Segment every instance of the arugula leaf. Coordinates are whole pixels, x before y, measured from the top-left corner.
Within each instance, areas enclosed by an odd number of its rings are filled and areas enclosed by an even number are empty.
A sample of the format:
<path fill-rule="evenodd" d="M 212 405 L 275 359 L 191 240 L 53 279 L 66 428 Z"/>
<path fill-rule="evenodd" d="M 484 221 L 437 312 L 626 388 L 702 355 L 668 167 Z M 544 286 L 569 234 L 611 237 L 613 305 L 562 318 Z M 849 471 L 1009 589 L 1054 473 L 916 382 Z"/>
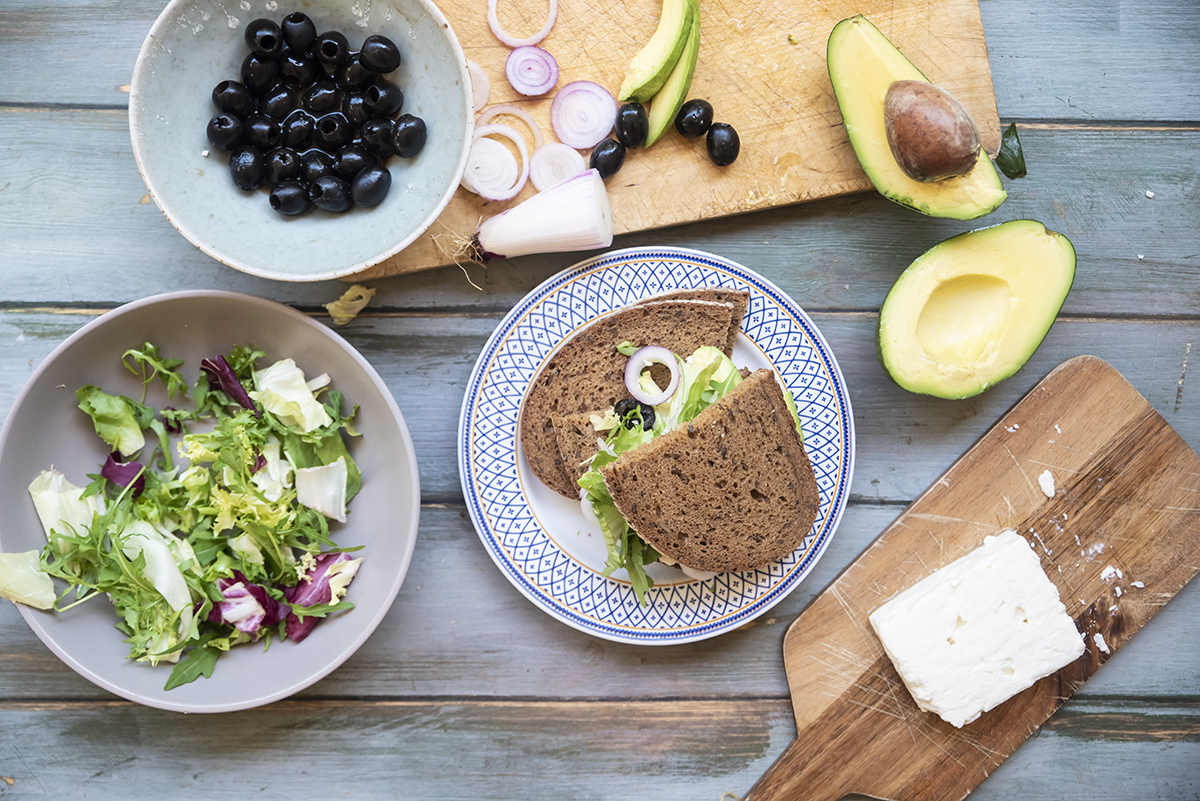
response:
<path fill-rule="evenodd" d="M 169 690 L 192 682 L 202 676 L 206 678 L 211 677 L 217 661 L 222 651 L 216 648 L 208 648 L 206 643 L 216 635 L 210 633 L 206 635 L 202 643 L 188 651 L 174 667 L 163 689 Z"/>
<path fill-rule="evenodd" d="M 157 347 L 146 341 L 140 349 L 128 349 L 121 357 L 122 364 L 132 373 L 141 376 L 143 385 L 142 402 L 144 402 L 147 386 L 155 376 L 159 377 L 167 391 L 168 398 L 174 398 L 176 391 L 187 394 L 187 383 L 176 368 L 183 364 L 183 359 L 166 359 L 161 356 Z"/>

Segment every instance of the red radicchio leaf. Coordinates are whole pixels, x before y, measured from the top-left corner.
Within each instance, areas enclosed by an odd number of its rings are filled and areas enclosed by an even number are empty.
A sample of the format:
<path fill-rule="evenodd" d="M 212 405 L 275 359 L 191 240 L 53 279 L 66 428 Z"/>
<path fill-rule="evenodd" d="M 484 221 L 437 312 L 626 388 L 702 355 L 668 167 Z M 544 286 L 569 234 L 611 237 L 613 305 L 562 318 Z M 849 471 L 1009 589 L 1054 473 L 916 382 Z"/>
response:
<path fill-rule="evenodd" d="M 144 490 L 145 484 L 144 465 L 138 461 L 119 462 L 114 453 L 110 453 L 100 471 L 100 475 L 110 481 L 124 487 L 129 487 L 132 481 L 132 497 L 138 497 Z"/>
<path fill-rule="evenodd" d="M 246 633 L 257 634 L 261 627 L 274 625 L 282 619 L 287 607 L 271 597 L 263 587 L 249 582 L 240 571 L 235 571 L 234 577 L 218 579 L 217 586 L 225 600 L 214 604 L 208 618 L 209 622 L 224 623 L 229 624 Z"/>
<path fill-rule="evenodd" d="M 306 578 L 302 578 L 298 585 L 284 589 L 284 595 L 287 601 L 298 606 L 309 607 L 327 604 L 332 601 L 332 592 L 328 575 L 329 568 L 335 564 L 352 559 L 349 555 L 344 553 L 327 553 L 316 556 L 315 563 Z M 316 617 L 300 617 L 290 612 L 287 616 L 285 627 L 286 636 L 294 642 L 299 642 L 306 638 L 318 621 Z"/>
<path fill-rule="evenodd" d="M 245 388 L 235 374 L 223 355 L 218 355 L 213 359 L 203 359 L 200 363 L 201 370 L 208 376 L 210 389 L 221 389 L 231 400 L 238 403 L 245 408 L 254 411 L 256 417 L 261 417 L 261 411 L 255 407 Z"/>

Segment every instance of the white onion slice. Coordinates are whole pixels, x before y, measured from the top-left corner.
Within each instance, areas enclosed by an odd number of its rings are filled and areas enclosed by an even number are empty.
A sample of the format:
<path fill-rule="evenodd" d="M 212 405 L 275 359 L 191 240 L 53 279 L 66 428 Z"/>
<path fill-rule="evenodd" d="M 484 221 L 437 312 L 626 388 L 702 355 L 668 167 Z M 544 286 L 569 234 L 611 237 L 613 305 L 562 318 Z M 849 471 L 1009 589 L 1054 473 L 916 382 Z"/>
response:
<path fill-rule="evenodd" d="M 497 39 L 506 45 L 513 48 L 529 45 L 535 45 L 542 41 L 549 33 L 555 22 L 558 10 L 558 0 L 549 0 L 549 7 L 546 21 L 542 29 L 530 37 L 523 39 L 516 39 L 505 31 L 499 21 L 497 13 L 497 0 L 488 0 L 488 19 L 489 27 Z"/>
<path fill-rule="evenodd" d="M 551 104 L 551 122 L 558 139 L 565 144 L 577 149 L 590 149 L 606 137 L 615 124 L 617 104 L 611 94 L 601 86 L 591 81 L 580 80 L 568 83 L 557 92 Z"/>
<path fill-rule="evenodd" d="M 467 60 L 468 69 L 472 81 L 473 103 L 473 111 L 477 112 L 486 105 L 490 96 L 490 80 L 481 66 L 472 60 Z"/>
<path fill-rule="evenodd" d="M 549 92 L 557 82 L 559 77 L 559 69 L 557 61 L 550 53 L 536 46 L 526 45 L 512 50 L 506 60 L 505 70 L 507 79 L 514 90 L 523 95 L 530 97 L 539 97 Z"/>
<path fill-rule="evenodd" d="M 630 358 L 624 374 L 625 385 L 632 397 L 641 402 L 651 406 L 656 406 L 670 399 L 678 388 L 680 380 L 680 368 L 678 360 L 670 350 L 659 346 L 646 346 L 635 352 Z M 667 388 L 658 395 L 651 395 L 641 388 L 640 377 L 643 371 L 652 364 L 661 364 L 670 370 L 670 380 Z"/>
<path fill-rule="evenodd" d="M 537 148 L 530 157 L 530 179 L 538 191 L 544 191 L 584 172 L 588 169 L 585 159 L 577 150 L 559 142 L 549 142 Z"/>
<path fill-rule="evenodd" d="M 487 109 L 480 113 L 476 125 L 478 126 L 487 123 L 495 117 L 502 115 L 512 115 L 522 120 L 531 130 L 534 140 L 534 149 L 542 147 L 544 140 L 542 129 L 533 117 L 523 109 L 518 106 L 510 104 L 500 104 Z"/>
<path fill-rule="evenodd" d="M 480 137 L 473 142 L 461 183 L 463 187 L 486 198 L 490 194 L 503 193 L 518 181 L 521 171 L 516 159 L 508 148 L 496 140 Z"/>

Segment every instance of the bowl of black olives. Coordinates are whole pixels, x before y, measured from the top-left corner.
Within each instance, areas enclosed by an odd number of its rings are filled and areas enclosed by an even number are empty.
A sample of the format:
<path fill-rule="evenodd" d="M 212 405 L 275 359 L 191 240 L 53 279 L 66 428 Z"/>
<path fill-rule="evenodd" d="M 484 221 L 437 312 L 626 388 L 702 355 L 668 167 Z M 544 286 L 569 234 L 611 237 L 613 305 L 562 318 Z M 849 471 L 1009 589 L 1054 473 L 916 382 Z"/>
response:
<path fill-rule="evenodd" d="M 275 280 L 310 281 L 348 277 L 397 254 L 428 230 L 452 197 L 464 171 L 474 125 L 470 79 L 465 56 L 446 19 L 430 0 L 393 0 L 386 4 L 358 4 L 335 0 L 307 0 L 290 4 L 276 0 L 244 0 L 235 6 L 221 0 L 172 0 L 155 22 L 139 54 L 130 88 L 129 116 L 134 156 L 151 197 L 173 226 L 203 252 L 238 270 Z"/>

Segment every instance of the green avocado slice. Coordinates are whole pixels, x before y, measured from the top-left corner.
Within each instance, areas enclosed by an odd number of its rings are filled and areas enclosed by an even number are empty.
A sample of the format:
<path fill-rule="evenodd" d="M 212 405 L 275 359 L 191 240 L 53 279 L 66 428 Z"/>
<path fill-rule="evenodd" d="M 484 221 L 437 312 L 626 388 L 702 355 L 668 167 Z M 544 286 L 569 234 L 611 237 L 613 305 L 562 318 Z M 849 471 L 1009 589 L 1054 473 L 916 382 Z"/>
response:
<path fill-rule="evenodd" d="M 930 216 L 966 220 L 978 218 L 996 209 L 1007 197 L 995 168 L 982 147 L 974 169 L 963 175 L 927 183 L 910 179 L 896 163 L 886 138 L 884 123 L 884 101 L 889 85 L 898 80 L 929 81 L 868 19 L 860 15 L 838 22 L 831 32 L 827 47 L 827 67 L 850 142 L 866 174 L 880 193 L 899 204 Z"/>
<path fill-rule="evenodd" d="M 916 259 L 898 278 L 881 307 L 876 337 L 878 358 L 888 376 L 907 391 L 950 399 L 973 397 L 1017 372 L 1039 347 L 1057 316 L 1072 285 L 1076 266 L 1076 253 L 1069 239 L 1034 220 L 1016 220 L 962 234 L 940 243 Z"/>
<path fill-rule="evenodd" d="M 618 100 L 622 102 L 633 101 L 645 104 L 660 89 L 675 66 L 686 43 L 692 26 L 692 20 L 698 12 L 698 0 L 663 0 L 662 14 L 657 29 L 645 46 L 633 58 L 618 93 Z"/>
<path fill-rule="evenodd" d="M 681 107 L 686 100 L 693 78 L 698 59 L 700 39 L 700 16 L 698 11 L 694 16 L 685 45 L 673 69 L 660 89 L 653 97 L 648 112 L 648 133 L 644 147 L 650 147 L 670 128 Z"/>

